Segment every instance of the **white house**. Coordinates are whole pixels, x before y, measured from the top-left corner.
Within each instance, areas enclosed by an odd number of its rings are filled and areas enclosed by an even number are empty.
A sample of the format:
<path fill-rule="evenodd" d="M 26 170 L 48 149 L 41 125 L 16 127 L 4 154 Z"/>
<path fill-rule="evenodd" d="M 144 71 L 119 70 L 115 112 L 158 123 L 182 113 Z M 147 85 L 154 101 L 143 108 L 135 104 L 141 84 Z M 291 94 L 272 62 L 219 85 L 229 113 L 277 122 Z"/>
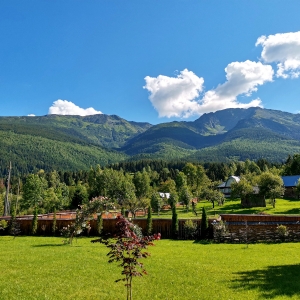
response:
<path fill-rule="evenodd" d="M 221 183 L 218 187 L 219 191 L 223 193 L 226 198 L 229 198 L 231 194 L 231 189 L 230 187 L 233 182 L 239 183 L 238 182 L 240 181 L 240 177 L 236 176 L 230 176 L 226 181 Z"/>

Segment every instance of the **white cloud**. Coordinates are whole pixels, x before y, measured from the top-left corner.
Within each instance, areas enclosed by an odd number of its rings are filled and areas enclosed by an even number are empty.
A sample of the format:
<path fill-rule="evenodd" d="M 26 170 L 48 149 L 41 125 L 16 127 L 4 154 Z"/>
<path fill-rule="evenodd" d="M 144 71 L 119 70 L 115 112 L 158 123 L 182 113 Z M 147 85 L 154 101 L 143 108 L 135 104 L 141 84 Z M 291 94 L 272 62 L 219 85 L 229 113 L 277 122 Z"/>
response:
<path fill-rule="evenodd" d="M 174 117 L 188 116 L 197 110 L 198 104 L 196 100 L 203 89 L 204 80 L 196 75 L 192 72 L 185 69 L 176 77 L 171 77 L 160 75 L 157 77 L 153 77 L 145 76 L 146 85 L 143 88 L 147 89 L 150 93 L 149 99 L 154 107 L 158 112 L 160 117 L 169 117 L 176 116 Z"/>
<path fill-rule="evenodd" d="M 31 116 L 29 117 L 34 116 L 35 116 L 35 114 L 29 114 L 26 116 Z"/>
<path fill-rule="evenodd" d="M 266 82 L 272 81 L 274 71 L 271 66 L 262 64 L 261 62 L 254 62 L 248 60 L 244 62 L 231 62 L 225 69 L 227 81 L 223 84 L 219 85 L 216 89 L 206 92 L 201 102 L 199 109 L 199 113 L 215 111 L 227 108 L 247 108 L 262 105 L 260 99 L 251 100 L 250 102 L 246 103 L 238 102 L 237 97 L 240 95 L 251 96 L 252 92 L 257 91 L 257 86 L 262 85 Z"/>
<path fill-rule="evenodd" d="M 264 36 L 259 37 L 255 46 L 262 45 L 263 48 L 261 56 L 264 61 L 268 63 L 277 63 L 277 71 L 276 76 L 286 78 L 298 78 L 300 75 L 300 31 L 296 32 L 280 33 L 274 35 Z"/>
<path fill-rule="evenodd" d="M 85 109 L 80 107 L 69 101 L 65 100 L 57 99 L 59 100 L 54 101 L 52 105 L 49 109 L 48 114 L 67 115 L 76 115 L 85 116 L 89 115 L 102 114 L 102 112 L 101 111 L 97 111 L 93 108 L 92 107 Z"/>
<path fill-rule="evenodd" d="M 176 78 L 160 75 L 156 78 L 145 76 L 146 85 L 144 86 L 150 93 L 149 98 L 155 108 L 158 112 L 160 117 L 188 117 L 192 115 L 200 115 L 206 112 L 212 112 L 228 108 L 246 108 L 256 106 L 261 106 L 261 99 L 256 99 L 246 103 L 241 103 L 236 100 L 239 95 L 250 96 L 252 92 L 256 91 L 258 85 L 261 85 L 268 81 L 272 81 L 273 75 L 273 71 L 272 67 L 268 65 L 264 65 L 260 62 L 253 62 L 248 60 L 244 62 L 234 62 L 228 65 L 225 69 L 227 81 L 213 90 L 207 91 L 200 100 L 199 96 L 203 88 L 204 79 L 198 77 L 192 72 L 185 69 Z"/>

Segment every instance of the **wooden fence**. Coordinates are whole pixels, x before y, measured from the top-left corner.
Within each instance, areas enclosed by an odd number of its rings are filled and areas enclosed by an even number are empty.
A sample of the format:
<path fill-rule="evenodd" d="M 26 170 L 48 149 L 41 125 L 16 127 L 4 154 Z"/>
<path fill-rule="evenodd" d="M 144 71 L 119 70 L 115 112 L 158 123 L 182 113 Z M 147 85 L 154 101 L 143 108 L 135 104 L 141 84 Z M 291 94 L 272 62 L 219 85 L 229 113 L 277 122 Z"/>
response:
<path fill-rule="evenodd" d="M 221 236 L 216 234 L 215 227 L 213 224 L 219 224 L 214 220 L 210 220 L 208 238 L 213 238 L 218 242 L 241 243 L 281 241 L 283 239 L 279 234 L 277 228 L 280 224 L 286 226 L 288 233 L 285 238 L 285 241 L 300 241 L 300 216 L 257 215 L 224 215 L 220 216 L 226 225 L 227 231 Z M 163 239 L 172 238 L 172 219 L 155 219 L 152 220 L 153 228 L 153 233 L 160 233 Z M 53 236 L 52 229 L 53 220 L 51 216 L 39 216 L 37 235 L 46 236 Z M 73 213 L 67 213 L 61 216 L 57 216 L 56 225 L 57 226 L 56 235 L 59 236 L 62 228 L 67 226 L 75 221 Z M 103 216 L 103 235 L 115 235 L 116 218 L 109 218 L 115 214 Z M 21 235 L 31 235 L 32 221 L 33 216 L 16 218 L 20 227 Z M 89 233 L 83 232 L 84 235 L 97 236 L 97 222 L 96 217 L 90 221 L 91 229 Z M 185 219 L 179 219 L 179 230 L 178 239 L 186 239 L 187 237 L 184 228 Z M 131 221 L 140 227 L 145 235 L 146 232 L 147 219 L 140 219 L 138 218 Z M 194 220 L 197 226 L 197 232 L 195 239 L 200 238 L 201 219 Z M 1 217 L 0 219 L 5 219 L 9 221 L 11 217 Z M 0 234 L 4 234 L 4 231 L 0 231 Z"/>
<path fill-rule="evenodd" d="M 172 219 L 153 219 L 152 221 L 153 233 L 161 233 L 162 238 L 172 238 Z M 46 236 L 53 236 L 52 230 L 53 220 L 51 217 L 44 217 L 39 216 L 38 221 L 37 235 Z M 18 223 L 21 231 L 20 235 L 31 235 L 32 222 L 33 216 L 28 216 L 26 217 L 20 217 L 16 219 Z M 103 218 L 103 235 L 113 235 L 116 233 L 115 230 L 116 218 Z M 56 231 L 56 235 L 60 235 L 62 228 L 67 226 L 74 222 L 76 218 L 69 216 L 69 218 L 57 218 L 56 223 L 57 230 Z M 96 217 L 90 221 L 91 231 L 90 229 L 89 233 L 83 232 L 84 235 L 97 236 L 97 222 Z M 141 227 L 143 234 L 146 234 L 147 219 L 133 219 L 132 222 L 140 227 Z M 186 239 L 186 234 L 184 228 L 184 224 L 186 220 L 182 219 L 179 222 L 179 230 L 178 239 Z M 200 237 L 200 231 L 201 221 L 202 220 L 198 219 L 193 221 L 197 224 L 197 232 L 195 237 L 196 239 Z M 10 222 L 10 217 L 2 218 L 1 219 L 5 219 Z"/>
<path fill-rule="evenodd" d="M 300 216 L 288 216 L 266 215 L 221 215 L 222 220 L 225 222 L 227 230 L 223 235 L 218 234 L 214 229 L 214 239 L 219 242 L 240 243 L 267 242 L 289 241 L 300 242 Z M 283 237 L 278 231 L 278 225 L 282 225 L 286 226 L 287 232 L 286 236 Z"/>

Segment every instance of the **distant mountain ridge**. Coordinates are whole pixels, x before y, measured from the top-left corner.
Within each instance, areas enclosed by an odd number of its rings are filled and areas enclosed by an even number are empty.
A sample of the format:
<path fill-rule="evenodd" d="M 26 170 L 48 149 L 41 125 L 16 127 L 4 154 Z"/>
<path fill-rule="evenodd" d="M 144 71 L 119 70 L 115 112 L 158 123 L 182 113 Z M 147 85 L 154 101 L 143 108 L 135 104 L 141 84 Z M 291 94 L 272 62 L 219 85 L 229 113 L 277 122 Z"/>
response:
<path fill-rule="evenodd" d="M 58 115 L 50 115 L 35 117 L 0 117 L 0 173 L 4 173 L 7 163 L 11 160 L 17 170 L 21 172 L 30 172 L 40 169 L 50 170 L 54 168 L 68 170 L 87 169 L 92 165 L 99 164 L 104 165 L 124 160 L 133 160 L 145 158 L 170 160 L 211 161 L 222 161 L 266 158 L 271 161 L 284 161 L 289 154 L 300 153 L 300 115 L 274 110 L 253 107 L 247 109 L 233 108 L 204 114 L 195 121 L 183 121 L 163 123 L 154 125 L 144 122 L 138 122 L 128 121 L 115 115 L 68 116 Z"/>
<path fill-rule="evenodd" d="M 53 115 L 22 117 L 0 117 L 0 129 L 6 129 L 13 128 L 17 133 L 27 129 L 27 132 L 32 132 L 36 131 L 35 128 L 39 128 L 35 134 L 45 136 L 39 131 L 44 130 L 54 132 L 59 135 L 64 135 L 82 142 L 89 143 L 110 148 L 118 148 L 124 144 L 128 139 L 138 134 L 143 132 L 153 125 L 145 122 L 143 123 L 128 121 L 115 115 L 96 114 L 98 115 L 83 116 L 57 115 Z"/>
<path fill-rule="evenodd" d="M 161 150 L 170 145 L 179 146 L 183 149 L 190 149 L 178 155 L 187 159 L 205 161 L 226 161 L 232 159 L 239 159 L 243 160 L 247 158 L 253 159 L 266 158 L 275 161 L 282 161 L 289 155 L 300 151 L 300 115 L 284 112 L 256 107 L 247 109 L 233 108 L 205 114 L 193 122 L 173 122 L 160 124 L 153 126 L 146 131 L 126 142 L 125 146 L 121 148 L 125 153 L 132 156 L 136 155 L 141 156 L 142 153 L 152 153 L 152 156 L 162 156 Z M 155 152 L 154 147 L 160 151 Z"/>
<path fill-rule="evenodd" d="M 124 153 L 113 150 L 119 148 L 130 138 L 143 132 L 153 125 L 147 123 L 129 122 L 117 116 L 111 116 L 100 114 L 91 116 L 68 116 L 56 115 L 17 117 L 0 117 L 0 173 L 5 173 L 8 162 L 11 161 L 16 172 L 26 173 L 35 171 L 40 169 L 49 170 L 56 169 L 71 170 L 87 169 L 97 164 L 104 165 L 124 160 L 130 158 Z"/>

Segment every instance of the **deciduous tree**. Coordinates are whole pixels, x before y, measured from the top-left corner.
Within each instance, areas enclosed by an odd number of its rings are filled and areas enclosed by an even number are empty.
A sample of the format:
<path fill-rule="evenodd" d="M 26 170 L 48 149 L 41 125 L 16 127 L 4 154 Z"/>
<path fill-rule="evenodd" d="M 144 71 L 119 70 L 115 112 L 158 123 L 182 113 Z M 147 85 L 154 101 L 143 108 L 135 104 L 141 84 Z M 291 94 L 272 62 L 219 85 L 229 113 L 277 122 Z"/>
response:
<path fill-rule="evenodd" d="M 284 194 L 284 190 L 283 181 L 281 177 L 277 175 L 275 175 L 269 172 L 265 172 L 260 175 L 258 179 L 259 193 L 265 197 L 270 199 L 274 208 L 275 208 L 276 198 L 280 197 Z"/>
<path fill-rule="evenodd" d="M 150 256 L 150 253 L 145 251 L 148 246 L 154 245 L 152 241 L 160 239 L 160 234 L 149 236 L 140 236 L 140 234 L 137 234 L 135 230 L 135 225 L 130 222 L 122 216 L 119 216 L 116 224 L 117 230 L 116 239 L 102 239 L 92 240 L 92 243 L 99 242 L 104 244 L 110 249 L 108 255 L 109 259 L 108 263 L 117 262 L 123 269 L 121 273 L 124 277 L 124 278 L 119 279 L 115 282 L 124 281 L 127 291 L 127 300 L 132 300 L 132 283 L 133 277 L 140 277 L 147 273 L 142 262 L 140 262 L 140 258 L 146 258 Z"/>

